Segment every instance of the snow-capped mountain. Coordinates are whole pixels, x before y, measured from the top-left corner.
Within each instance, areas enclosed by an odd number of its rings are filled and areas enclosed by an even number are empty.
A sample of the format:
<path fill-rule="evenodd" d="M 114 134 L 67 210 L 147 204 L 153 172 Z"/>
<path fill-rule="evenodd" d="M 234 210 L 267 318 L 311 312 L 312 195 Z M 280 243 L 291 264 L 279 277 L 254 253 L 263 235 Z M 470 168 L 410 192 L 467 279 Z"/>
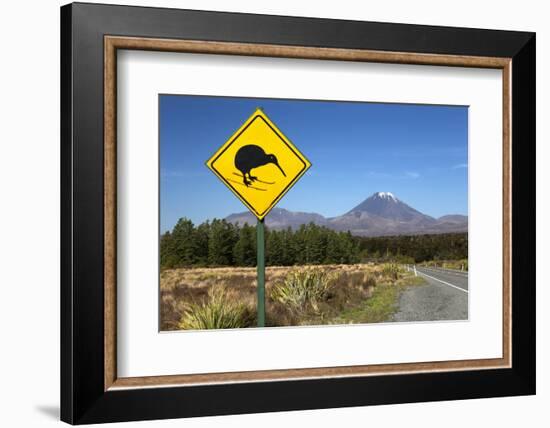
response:
<path fill-rule="evenodd" d="M 423 214 L 401 201 L 389 192 L 377 192 L 351 210 L 346 215 L 353 215 L 357 216 L 364 212 L 388 219 L 399 221 L 411 221 L 416 219 L 433 220 L 433 218 Z"/>
<path fill-rule="evenodd" d="M 297 228 L 302 224 L 312 223 L 340 231 L 350 231 L 353 235 L 364 236 L 378 236 L 415 234 L 464 232 L 468 231 L 468 217 L 460 215 L 447 215 L 437 219 L 422 213 L 408 205 L 389 192 L 377 192 L 346 213 L 340 216 L 328 218 L 316 213 L 293 212 L 280 208 L 273 209 L 265 219 L 266 225 L 272 229 Z M 238 224 L 255 224 L 255 218 L 249 211 L 225 217 L 228 221 Z"/>
<path fill-rule="evenodd" d="M 437 220 L 418 211 L 401 201 L 391 193 L 387 192 L 377 192 L 345 214 L 341 216 L 330 219 L 330 227 L 336 230 L 345 231 L 350 230 L 353 234 L 365 236 L 371 236 L 425 233 L 426 228 L 430 228 L 436 224 Z"/>

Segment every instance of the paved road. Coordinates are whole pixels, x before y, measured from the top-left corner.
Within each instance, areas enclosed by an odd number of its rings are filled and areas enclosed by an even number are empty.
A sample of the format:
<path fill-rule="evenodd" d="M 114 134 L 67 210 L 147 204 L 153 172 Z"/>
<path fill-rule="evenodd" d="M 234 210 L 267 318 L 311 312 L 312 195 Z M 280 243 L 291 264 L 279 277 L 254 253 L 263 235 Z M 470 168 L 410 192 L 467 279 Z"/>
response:
<path fill-rule="evenodd" d="M 426 281 L 425 285 L 409 287 L 401 294 L 399 302 L 399 310 L 394 316 L 393 320 L 398 322 L 415 321 L 456 320 L 468 320 L 468 274 L 465 272 L 442 269 L 422 268 L 417 267 L 418 275 L 423 277 Z"/>

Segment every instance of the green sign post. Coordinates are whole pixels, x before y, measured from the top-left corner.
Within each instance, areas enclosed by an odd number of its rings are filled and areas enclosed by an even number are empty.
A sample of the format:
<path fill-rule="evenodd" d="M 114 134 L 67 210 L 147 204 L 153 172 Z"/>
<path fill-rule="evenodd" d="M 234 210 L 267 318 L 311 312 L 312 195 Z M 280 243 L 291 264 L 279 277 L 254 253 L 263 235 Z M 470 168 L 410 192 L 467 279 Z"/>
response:
<path fill-rule="evenodd" d="M 264 232 L 265 228 L 263 219 L 257 221 L 257 319 L 258 327 L 265 327 L 265 245 Z"/>

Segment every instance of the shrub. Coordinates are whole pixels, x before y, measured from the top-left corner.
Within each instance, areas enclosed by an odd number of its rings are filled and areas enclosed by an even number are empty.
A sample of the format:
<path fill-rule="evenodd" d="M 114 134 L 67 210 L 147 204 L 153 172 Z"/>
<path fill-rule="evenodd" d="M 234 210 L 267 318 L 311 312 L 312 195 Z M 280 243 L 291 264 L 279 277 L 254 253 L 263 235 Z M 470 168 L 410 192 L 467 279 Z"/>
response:
<path fill-rule="evenodd" d="M 307 269 L 305 270 L 299 270 L 288 273 L 282 282 L 275 285 L 271 293 L 271 298 L 275 301 L 289 306 L 294 309 L 304 309 L 309 306 L 317 311 L 317 303 L 327 299 L 333 282 L 333 277 L 323 270 L 317 269 Z"/>
<path fill-rule="evenodd" d="M 366 273 L 364 274 L 363 283 L 363 287 L 366 288 L 372 287 L 376 287 L 377 284 L 376 279 L 374 276 L 368 273 Z"/>
<path fill-rule="evenodd" d="M 399 265 L 398 265 L 394 263 L 387 263 L 383 265 L 382 270 L 383 274 L 394 280 L 400 279 L 399 278 L 399 276 L 402 271 L 402 270 Z"/>
<path fill-rule="evenodd" d="M 246 305 L 229 301 L 225 287 L 213 287 L 209 290 L 207 301 L 200 303 L 194 303 L 187 305 L 181 318 L 179 324 L 179 329 L 223 329 L 247 327 L 253 325 L 253 317 L 252 312 Z"/>

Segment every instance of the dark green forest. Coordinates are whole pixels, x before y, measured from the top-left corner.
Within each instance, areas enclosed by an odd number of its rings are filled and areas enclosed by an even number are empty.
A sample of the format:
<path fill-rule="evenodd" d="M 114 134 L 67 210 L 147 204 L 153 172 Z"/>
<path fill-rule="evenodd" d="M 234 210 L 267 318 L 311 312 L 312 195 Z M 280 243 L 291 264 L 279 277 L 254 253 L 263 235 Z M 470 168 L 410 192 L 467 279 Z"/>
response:
<path fill-rule="evenodd" d="M 307 225 L 302 225 L 296 230 L 271 230 L 267 228 L 265 232 L 266 246 L 266 265 L 281 266 L 318 264 L 349 264 L 372 261 L 395 261 L 405 263 L 416 263 L 433 260 L 455 260 L 467 258 L 468 246 L 468 233 L 407 236 L 376 237 L 370 238 L 353 236 L 348 232 L 337 232 L 312 223 Z M 195 266 L 256 266 L 256 227 L 245 224 L 241 228 L 224 220 L 215 219 L 196 226 L 187 218 L 181 218 L 171 231 L 160 235 L 160 259 L 161 269 Z"/>
<path fill-rule="evenodd" d="M 360 253 L 364 257 L 368 259 L 376 260 L 381 258 L 386 259 L 395 259 L 402 262 L 403 257 L 410 259 L 404 263 L 417 263 L 436 260 L 460 260 L 468 258 L 468 233 L 450 233 L 446 234 L 432 234 L 407 236 L 403 235 L 399 236 L 392 236 L 361 238 L 357 238 L 359 242 Z"/>

